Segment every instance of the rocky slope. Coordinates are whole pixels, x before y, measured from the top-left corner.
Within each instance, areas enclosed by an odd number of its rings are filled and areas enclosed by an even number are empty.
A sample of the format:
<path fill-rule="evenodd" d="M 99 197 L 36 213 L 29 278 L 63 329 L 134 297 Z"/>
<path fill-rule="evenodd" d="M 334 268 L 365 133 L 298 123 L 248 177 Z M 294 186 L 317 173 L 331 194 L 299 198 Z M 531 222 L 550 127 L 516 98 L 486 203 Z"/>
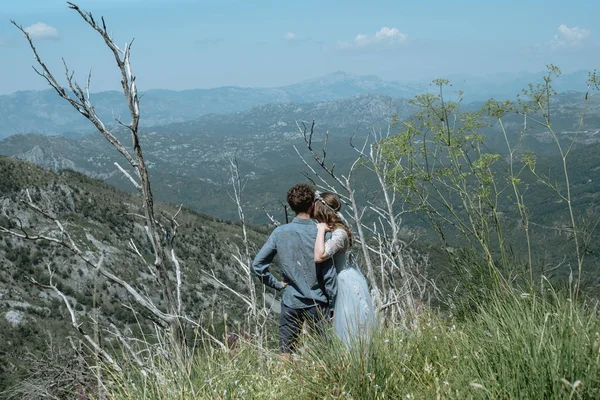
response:
<path fill-rule="evenodd" d="M 70 325 L 70 317 L 61 299 L 54 293 L 31 284 L 32 278 L 41 283 L 49 283 L 49 269 L 53 274 L 53 281 L 67 296 L 84 326 L 89 330 L 90 317 L 96 313 L 103 324 L 109 319 L 124 329 L 137 324 L 135 314 L 122 305 L 134 303 L 123 289 L 101 277 L 81 260 L 65 249 L 42 240 L 29 242 L 0 232 L 0 357 L 0 389 L 20 371 L 19 360 L 30 351 L 43 348 L 48 340 L 60 341 L 68 336 L 77 335 Z M 132 249 L 131 243 L 135 243 L 141 254 L 150 259 L 152 255 L 143 227 L 134 215 L 141 212 L 139 199 L 116 190 L 99 181 L 74 172 L 52 173 L 22 161 L 0 157 L 0 225 L 31 234 L 38 233 L 59 238 L 60 234 L 55 224 L 19 201 L 27 190 L 36 204 L 59 218 L 82 250 L 94 258 L 103 253 L 106 268 L 126 280 L 157 303 L 161 302 L 153 275 Z M 244 285 L 235 274 L 235 261 L 232 256 L 241 244 L 241 227 L 183 209 L 178 221 L 181 225 L 178 235 L 177 254 L 181 262 L 184 282 L 183 297 L 186 310 L 190 317 L 199 320 L 207 319 L 216 310 L 227 313 L 233 323 L 245 314 L 245 306 L 229 293 L 215 286 L 215 282 L 201 272 L 215 271 L 217 278 L 244 292 Z M 249 230 L 253 250 L 266 239 L 263 233 Z M 158 212 L 173 213 L 176 208 L 166 205 L 157 205 Z M 145 312 L 134 307 L 143 316 Z"/>

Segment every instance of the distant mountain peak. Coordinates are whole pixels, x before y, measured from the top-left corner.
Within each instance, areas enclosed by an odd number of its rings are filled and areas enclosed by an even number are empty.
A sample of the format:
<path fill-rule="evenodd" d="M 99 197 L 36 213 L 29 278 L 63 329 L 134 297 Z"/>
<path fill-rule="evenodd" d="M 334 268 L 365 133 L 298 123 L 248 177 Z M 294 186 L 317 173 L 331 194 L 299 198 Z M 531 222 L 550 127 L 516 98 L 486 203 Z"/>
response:
<path fill-rule="evenodd" d="M 312 85 L 316 84 L 325 85 L 331 84 L 339 82 L 344 82 L 355 77 L 343 71 L 336 71 L 331 73 L 323 75 L 318 77 L 307 79 L 296 84 L 288 85 L 291 87 L 295 87 L 303 85 Z"/>
<path fill-rule="evenodd" d="M 341 76 L 346 77 L 351 76 L 351 75 L 343 71 L 339 70 L 337 71 L 335 71 L 329 74 L 324 75 L 326 76 L 328 75 L 335 76 Z"/>

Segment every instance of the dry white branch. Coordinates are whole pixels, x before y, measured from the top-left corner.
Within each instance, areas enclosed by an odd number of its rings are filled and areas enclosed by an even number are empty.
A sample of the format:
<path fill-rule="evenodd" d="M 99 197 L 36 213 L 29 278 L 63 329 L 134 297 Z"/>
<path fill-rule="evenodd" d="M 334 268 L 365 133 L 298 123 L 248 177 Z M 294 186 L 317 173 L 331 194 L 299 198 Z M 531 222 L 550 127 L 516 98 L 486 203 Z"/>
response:
<path fill-rule="evenodd" d="M 233 256 L 236 260 L 246 284 L 249 294 L 246 298 L 248 299 L 249 307 L 249 318 L 252 320 L 256 319 L 257 315 L 258 303 L 251 262 L 250 247 L 247 232 L 246 222 L 242 204 L 242 195 L 245 184 L 240 177 L 239 165 L 236 159 L 229 158 L 233 195 L 229 194 L 237 206 L 238 217 L 241 224 L 243 237 L 244 253 L 242 254 L 238 248 L 239 257 Z"/>
<path fill-rule="evenodd" d="M 174 249 L 171 249 L 171 258 L 176 270 L 176 283 L 177 305 L 177 312 L 180 316 L 182 314 L 183 304 L 181 292 L 182 282 L 181 268 Z"/>
<path fill-rule="evenodd" d="M 134 361 L 140 368 L 140 370 L 144 376 L 147 376 L 147 373 L 145 365 L 139 357 L 138 353 L 133 349 L 130 343 L 130 339 L 125 337 L 114 323 L 109 319 L 109 326 L 111 329 L 107 331 L 117 337 L 120 342 L 128 352 L 128 353 Z"/>
<path fill-rule="evenodd" d="M 118 371 L 121 371 L 121 369 L 111 356 L 89 335 L 84 330 L 81 323 L 79 323 L 77 316 L 67 297 L 53 283 L 53 273 L 49 263 L 47 267 L 49 274 L 49 284 L 43 284 L 35 280 L 34 278 L 30 278 L 30 281 L 41 288 L 55 292 L 63 301 L 69 312 L 71 319 L 71 323 L 76 330 L 81 334 L 94 351 L 95 353 L 99 354 L 114 368 Z M 100 259 L 99 265 L 102 261 Z"/>
<path fill-rule="evenodd" d="M 281 225 L 281 223 L 275 219 L 272 215 L 268 213 L 266 209 L 263 206 L 263 211 L 264 211 L 266 215 L 274 226 L 276 227 Z"/>
<path fill-rule="evenodd" d="M 212 281 L 222 288 L 227 290 L 233 294 L 241 300 L 251 309 L 253 305 L 252 302 L 247 295 L 245 295 L 234 289 L 216 277 L 216 275 L 212 269 L 210 274 L 206 270 L 201 272 L 208 277 Z"/>
<path fill-rule="evenodd" d="M 366 239 L 362 228 L 361 217 L 355 196 L 355 192 L 351 184 L 351 176 L 359 161 L 360 157 L 355 160 L 349 169 L 347 176 L 343 175 L 339 176 L 334 173 L 335 164 L 331 168 L 324 162 L 327 154 L 327 134 L 323 150 L 322 149 L 323 156 L 318 156 L 312 146 L 315 124 L 313 120 L 309 131 L 303 122 L 301 126 L 298 122 L 296 123 L 308 149 L 314 160 L 321 168 L 327 174 L 343 188 L 350 203 L 363 255 L 364 261 L 367 267 L 367 276 L 373 287 L 373 292 L 376 298 L 375 300 L 379 302 L 380 292 L 376 282 L 372 264 L 366 244 Z M 300 154 L 297 148 L 294 149 L 303 161 L 311 170 L 332 192 L 337 193 L 339 192 L 316 172 Z"/>
<path fill-rule="evenodd" d="M 128 179 L 129 179 L 136 189 L 141 190 L 141 185 L 125 170 L 116 162 L 114 164 L 122 173 Z"/>

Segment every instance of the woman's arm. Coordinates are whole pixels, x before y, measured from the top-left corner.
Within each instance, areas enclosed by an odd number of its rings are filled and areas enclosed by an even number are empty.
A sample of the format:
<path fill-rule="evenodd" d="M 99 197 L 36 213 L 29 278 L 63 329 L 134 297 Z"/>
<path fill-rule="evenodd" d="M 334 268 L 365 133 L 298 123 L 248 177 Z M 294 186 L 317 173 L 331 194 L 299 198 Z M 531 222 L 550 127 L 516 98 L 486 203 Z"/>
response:
<path fill-rule="evenodd" d="M 317 226 L 318 231 L 317 236 L 315 241 L 314 254 L 314 260 L 317 264 L 326 260 L 331 256 L 326 253 L 325 238 L 325 233 L 331 230 L 327 224 L 323 223 L 318 223 Z"/>
<path fill-rule="evenodd" d="M 315 262 L 319 263 L 324 261 L 331 257 L 339 251 L 345 249 L 347 241 L 347 235 L 344 229 L 334 229 L 330 239 L 325 240 L 325 233 L 333 230 L 326 224 L 320 222 L 317 226 L 318 231 L 314 250 L 314 258 Z"/>

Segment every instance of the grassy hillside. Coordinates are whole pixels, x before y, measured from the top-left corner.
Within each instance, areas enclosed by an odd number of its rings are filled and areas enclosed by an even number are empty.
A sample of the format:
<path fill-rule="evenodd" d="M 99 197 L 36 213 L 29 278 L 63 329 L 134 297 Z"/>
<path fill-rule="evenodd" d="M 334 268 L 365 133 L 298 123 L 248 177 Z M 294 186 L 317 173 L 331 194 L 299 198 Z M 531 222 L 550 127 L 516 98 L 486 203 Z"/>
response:
<path fill-rule="evenodd" d="M 600 395 L 600 349 L 598 312 L 592 305 L 569 301 L 563 293 L 547 290 L 545 294 L 519 291 L 493 294 L 494 289 L 488 288 L 489 298 L 465 318 L 457 318 L 447 314 L 423 313 L 413 330 L 402 330 L 393 325 L 379 328 L 368 345 L 360 342 L 348 350 L 332 337 L 325 341 L 308 338 L 297 360 L 289 363 L 278 361 L 276 352 L 258 347 L 250 341 L 234 349 L 212 351 L 202 346 L 190 360 L 165 360 L 158 351 L 148 351 L 148 360 L 155 363 L 158 377 L 145 378 L 135 365 L 126 365 L 124 373 L 113 373 L 106 383 L 109 396 L 125 399 L 164 399 L 176 397 L 182 399 L 368 399 L 597 399 Z M 170 349 L 168 340 L 163 340 L 163 348 Z"/>
<path fill-rule="evenodd" d="M 291 363 L 279 362 L 275 345 L 261 346 L 250 337 L 222 350 L 212 341 L 198 341 L 191 357 L 181 358 L 172 337 L 151 334 L 135 345 L 144 364 L 153 367 L 150 377 L 135 364 L 122 360 L 120 372 L 107 365 L 103 366 L 103 385 L 109 398 L 130 399 L 200 398 L 221 399 L 271 398 L 384 399 L 390 398 L 489 399 L 503 398 L 594 399 L 600 394 L 599 320 L 595 304 L 584 294 L 574 303 L 565 292 L 543 285 L 537 288 L 500 291 L 489 281 L 476 276 L 470 289 L 458 292 L 443 290 L 449 308 L 437 309 L 421 308 L 412 330 L 399 329 L 392 320 L 377 330 L 369 345 L 347 350 L 332 337 L 326 342 L 306 336 L 298 359 Z M 130 312 L 119 307 L 119 302 L 129 303 L 126 295 L 88 270 L 69 254 L 41 242 L 33 244 L 4 236 L 0 238 L 0 334 L 4 340 L 0 344 L 1 389 L 25 377 L 39 377 L 25 367 L 58 364 L 82 373 L 62 397 L 71 398 L 76 387 L 89 398 L 96 398 L 86 390 L 96 387 L 94 369 L 77 363 L 77 353 L 70 352 L 69 336 L 74 336 L 62 302 L 27 282 L 28 276 L 46 280 L 45 264 L 50 264 L 86 326 L 90 325 L 89 317 L 99 308 L 99 319 L 112 318 L 121 328 L 139 329 Z M 59 215 L 84 249 L 103 245 L 111 269 L 144 287 L 149 276 L 123 244 L 132 237 L 142 249 L 144 241 L 139 224 L 129 213 L 139 211 L 136 199 L 101 182 L 71 171 L 52 173 L 21 161 L 0 157 L 0 182 L 2 225 L 19 219 L 24 225 L 51 232 L 52 226 L 14 201 L 28 187 L 34 201 Z M 233 245 L 239 242 L 239 226 L 184 210 L 181 217 L 180 257 L 191 288 L 185 291 L 186 306 L 209 327 L 226 313 L 233 322 L 245 311 L 243 305 L 199 275 L 200 269 L 214 268 L 218 276 L 234 285 L 229 256 Z M 477 265 L 465 258 L 462 266 L 477 276 Z M 251 231 L 253 243 L 263 242 L 264 233 Z M 114 355 L 122 352 L 119 343 L 109 345 Z M 160 211 L 173 212 L 174 206 L 158 205 Z M 573 159 L 585 162 L 591 151 Z M 48 354 L 45 365 L 40 361 L 42 350 Z"/>
<path fill-rule="evenodd" d="M 137 324 L 135 314 L 121 305 L 133 302 L 122 289 L 108 282 L 67 250 L 44 241 L 26 241 L 0 233 L 0 337 L 0 390 L 23 372 L 19 361 L 30 351 L 44 349 L 49 342 L 63 342 L 67 336 L 76 335 L 69 323 L 69 316 L 63 303 L 54 293 L 41 289 L 30 282 L 31 277 L 41 283 L 48 283 L 48 265 L 54 273 L 54 281 L 68 297 L 84 325 L 90 327 L 90 318 L 97 312 L 101 321 L 110 319 L 123 328 Z M 35 203 L 58 217 L 83 251 L 104 253 L 106 268 L 130 282 L 142 292 L 160 304 L 160 297 L 150 289 L 154 287 L 154 278 L 128 245 L 131 239 L 145 257 L 151 258 L 151 250 L 139 219 L 132 214 L 141 214 L 139 198 L 121 192 L 102 182 L 72 171 L 48 172 L 28 163 L 0 156 L 0 224 L 18 230 L 20 223 L 28 233 L 40 232 L 50 236 L 58 234 L 53 222 L 38 214 L 19 201 L 27 188 Z M 212 314 L 219 324 L 220 315 L 228 314 L 232 324 L 244 315 L 246 307 L 228 292 L 218 288 L 201 272 L 214 270 L 216 277 L 238 290 L 245 291 L 244 284 L 234 275 L 235 265 L 232 256 L 238 246 L 242 246 L 240 226 L 203 215 L 184 209 L 178 218 L 180 225 L 176 248 L 182 267 L 184 280 L 183 297 L 188 314 L 196 320 L 210 319 Z M 265 232 L 249 230 L 252 252 L 266 239 Z M 177 207 L 163 204 L 157 206 L 159 213 L 173 214 Z"/>

